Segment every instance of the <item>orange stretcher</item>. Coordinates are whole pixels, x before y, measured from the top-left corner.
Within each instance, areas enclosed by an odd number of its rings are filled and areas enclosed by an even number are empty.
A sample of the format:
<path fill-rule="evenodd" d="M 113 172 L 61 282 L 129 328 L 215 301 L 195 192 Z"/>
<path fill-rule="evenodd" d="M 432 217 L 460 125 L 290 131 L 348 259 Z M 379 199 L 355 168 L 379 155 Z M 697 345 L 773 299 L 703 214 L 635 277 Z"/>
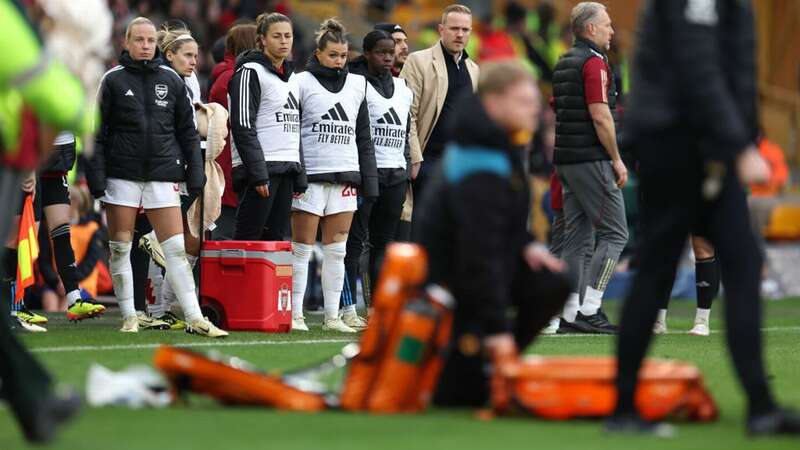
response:
<path fill-rule="evenodd" d="M 175 392 L 191 391 L 206 394 L 226 404 L 260 405 L 289 410 L 314 411 L 337 407 L 345 410 L 378 413 L 403 413 L 420 412 L 427 407 L 439 376 L 450 337 L 453 317 L 453 301 L 442 289 L 429 288 L 424 293 L 421 287 L 426 278 L 426 255 L 421 247 L 410 244 L 392 244 L 387 249 L 383 269 L 375 290 L 368 325 L 358 344 L 349 344 L 338 354 L 317 366 L 282 374 L 261 371 L 236 358 L 213 358 L 182 349 L 163 347 L 156 352 L 155 364 L 169 379 Z M 612 412 L 616 397 L 614 383 L 616 359 L 612 357 L 519 357 L 513 349 L 506 354 L 492 354 L 491 401 L 494 411 L 501 415 L 522 412 L 553 420 L 606 416 Z M 712 421 L 719 415 L 716 404 L 704 386 L 701 372 L 694 366 L 685 362 L 647 359 L 640 373 L 640 382 L 636 397 L 637 407 L 646 419 L 683 418 L 694 421 Z M 331 386 L 319 381 L 334 370 L 348 370 L 340 386 Z"/>
<path fill-rule="evenodd" d="M 502 385 L 508 392 L 493 395 L 496 412 L 505 413 L 522 410 L 543 418 L 558 420 L 607 416 L 612 413 L 616 400 L 614 381 L 616 370 L 616 357 L 544 357 L 532 356 L 504 366 L 507 384 Z M 704 385 L 702 376 L 698 368 L 685 362 L 670 360 L 646 359 L 639 374 L 639 383 L 635 397 L 636 406 L 642 416 L 649 420 L 680 419 L 704 422 L 716 420 L 718 413 L 717 406 Z"/>

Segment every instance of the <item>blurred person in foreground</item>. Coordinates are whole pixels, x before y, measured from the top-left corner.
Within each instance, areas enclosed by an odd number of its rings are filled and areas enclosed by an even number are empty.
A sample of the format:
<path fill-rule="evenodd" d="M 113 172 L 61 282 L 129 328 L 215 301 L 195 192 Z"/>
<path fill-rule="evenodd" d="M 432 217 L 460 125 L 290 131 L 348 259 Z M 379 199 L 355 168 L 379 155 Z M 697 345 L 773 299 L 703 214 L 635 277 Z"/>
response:
<path fill-rule="evenodd" d="M 765 374 L 761 334 L 761 303 L 759 295 L 759 276 L 764 260 L 748 218 L 745 185 L 766 180 L 770 171 L 754 145 L 758 133 L 756 95 L 755 33 L 751 2 L 736 0 L 651 0 L 646 3 L 641 16 L 629 108 L 626 115 L 626 129 L 640 165 L 644 229 L 640 266 L 623 308 L 618 343 L 617 405 L 613 415 L 606 423 L 607 432 L 668 434 L 668 426 L 646 422 L 639 416 L 634 402 L 637 374 L 648 347 L 659 304 L 658 288 L 675 270 L 691 227 L 702 222 L 708 229 L 708 238 L 719 257 L 722 284 L 726 286 L 726 337 L 734 368 L 747 397 L 746 426 L 750 435 L 800 434 L 800 415 L 777 406 Z"/>
<path fill-rule="evenodd" d="M 82 4 L 92 12 L 82 15 L 74 7 L 74 2 L 47 2 L 43 9 L 48 16 L 57 19 L 50 22 L 47 53 L 43 49 L 34 30 L 17 2 L 0 0 L 0 54 L 4 55 L 0 68 L 0 195 L 0 204 L 13 211 L 19 199 L 19 183 L 44 155 L 20 154 L 19 139 L 23 104 L 28 105 L 42 122 L 58 130 L 67 130 L 83 136 L 91 134 L 94 114 L 93 97 L 85 92 L 95 87 L 102 70 L 96 70 L 103 56 L 102 47 L 108 44 L 112 17 L 102 1 L 92 5 Z M 75 393 L 56 390 L 49 374 L 16 339 L 11 330 L 6 308 L 10 305 L 10 299 L 2 298 L 0 304 L 0 395 L 9 405 L 28 442 L 43 443 L 52 440 L 59 425 L 74 416 L 80 408 L 80 397 Z M 13 215 L 6 214 L 0 222 L 0 236 L 6 237 Z M 58 55 L 81 75 L 81 81 L 72 75 L 61 61 L 53 59 L 48 55 Z M 75 19 L 79 16 L 88 20 L 84 22 Z"/>
<path fill-rule="evenodd" d="M 539 120 L 540 94 L 529 71 L 518 62 L 506 61 L 486 65 L 481 74 L 477 95 L 464 98 L 455 110 L 454 126 L 460 130 L 446 146 L 442 161 L 420 203 L 421 244 L 427 249 L 430 260 L 428 284 L 432 295 L 452 296 L 456 303 L 451 350 L 446 360 L 433 402 L 442 406 L 483 406 L 489 398 L 489 381 L 485 368 L 490 354 L 515 355 L 523 352 L 563 305 L 570 290 L 564 262 L 550 254 L 544 245 L 535 242 L 527 227 L 530 196 L 522 155 Z M 512 311 L 516 313 L 513 320 L 509 318 Z"/>

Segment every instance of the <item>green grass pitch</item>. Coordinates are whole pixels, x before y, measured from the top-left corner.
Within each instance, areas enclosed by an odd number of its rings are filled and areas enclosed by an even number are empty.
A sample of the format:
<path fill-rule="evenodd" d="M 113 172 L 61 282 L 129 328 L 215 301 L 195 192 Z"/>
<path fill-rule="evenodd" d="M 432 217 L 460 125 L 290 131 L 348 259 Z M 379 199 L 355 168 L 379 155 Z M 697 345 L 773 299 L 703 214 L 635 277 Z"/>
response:
<path fill-rule="evenodd" d="M 695 311 L 692 302 L 673 302 L 669 318 L 670 334 L 658 338 L 649 355 L 692 361 L 702 369 L 707 383 L 721 410 L 721 418 L 713 424 L 678 424 L 678 438 L 668 440 L 604 435 L 599 421 L 548 422 L 531 418 L 505 418 L 488 421 L 477 420 L 473 411 L 430 410 L 420 415 L 380 416 L 334 412 L 315 414 L 290 413 L 254 408 L 227 408 L 200 397 L 193 397 L 189 404 L 158 410 L 130 410 L 119 408 L 86 409 L 77 421 L 69 425 L 50 448 L 76 450 L 178 449 L 231 450 L 276 449 L 362 449 L 377 450 L 400 449 L 489 449 L 608 450 L 647 449 L 800 449 L 798 440 L 746 438 L 743 426 L 743 397 L 732 372 L 722 330 L 722 301 L 712 312 L 712 337 L 700 338 L 687 335 Z M 238 356 L 265 368 L 293 368 L 320 361 L 340 348 L 345 335 L 321 332 L 317 323 L 310 333 L 285 335 L 234 332 L 227 340 L 213 341 L 176 331 L 155 331 L 129 335 L 118 332 L 120 317 L 113 310 L 105 317 L 76 324 L 67 323 L 62 315 L 50 316 L 49 333 L 22 336 L 25 342 L 60 381 L 83 389 L 88 367 L 94 361 L 117 371 L 132 364 L 149 364 L 157 343 L 188 343 L 200 350 L 216 349 L 225 354 Z M 800 407 L 800 298 L 765 303 L 764 331 L 768 369 L 774 390 L 783 404 Z M 614 338 L 603 336 L 542 337 L 528 351 L 540 354 L 605 355 L 613 353 Z M 0 406 L 0 450 L 27 448 L 8 410 Z M 607 302 L 612 318 L 618 314 L 617 302 Z"/>

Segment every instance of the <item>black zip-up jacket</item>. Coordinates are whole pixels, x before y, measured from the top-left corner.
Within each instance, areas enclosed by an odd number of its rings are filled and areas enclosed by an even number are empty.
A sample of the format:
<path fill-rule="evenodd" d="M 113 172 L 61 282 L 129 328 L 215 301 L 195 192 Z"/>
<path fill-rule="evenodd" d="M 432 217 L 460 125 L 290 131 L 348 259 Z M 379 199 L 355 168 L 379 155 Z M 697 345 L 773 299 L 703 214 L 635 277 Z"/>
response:
<path fill-rule="evenodd" d="M 240 185 L 244 182 L 255 186 L 267 184 L 270 175 L 295 174 L 294 192 L 304 192 L 307 187 L 307 182 L 302 164 L 294 162 L 265 161 L 263 152 L 257 136 L 257 114 L 261 101 L 261 86 L 257 75 L 254 70 L 242 67 L 245 63 L 254 62 L 259 64 L 286 83 L 294 70 L 293 62 L 284 61 L 282 68 L 284 73 L 280 73 L 262 51 L 256 49 L 243 52 L 237 59 L 235 66 L 235 72 L 228 84 L 228 90 L 230 98 L 229 107 L 232 138 L 244 165 L 233 169 L 233 179 L 234 185 Z M 243 111 L 236 106 L 247 103 L 249 111 L 249 127 L 242 126 L 241 115 Z M 241 81 L 244 71 L 251 71 L 248 86 L 241 86 Z M 299 160 L 303 160 L 302 147 Z"/>
<path fill-rule="evenodd" d="M 526 174 L 522 161 L 522 150 L 513 147 L 506 133 L 491 120 L 477 97 L 470 95 L 458 103 L 452 126 L 458 127 L 459 133 L 452 133 L 453 139 L 447 146 L 439 169 L 424 192 L 420 204 L 421 243 L 427 250 L 429 257 L 429 271 L 428 282 L 445 286 L 457 300 L 456 314 L 469 322 L 478 325 L 487 335 L 510 331 L 510 323 L 506 315 L 514 293 L 511 289 L 512 281 L 522 259 L 523 248 L 534 239 L 527 229 L 529 206 L 529 193 Z"/>
<path fill-rule="evenodd" d="M 360 172 L 342 172 L 308 175 L 308 182 L 325 182 L 341 184 L 351 184 L 360 188 L 360 195 L 364 197 L 377 197 L 379 193 L 378 172 L 375 157 L 374 147 L 372 141 L 368 106 L 365 98 L 360 106 L 356 123 L 356 144 L 358 149 Z M 323 67 L 315 56 L 312 56 L 306 68 L 319 82 L 327 90 L 334 93 L 339 92 L 344 86 L 348 72 L 348 68 L 338 69 Z"/>
<path fill-rule="evenodd" d="M 367 80 L 379 94 L 386 98 L 391 98 L 394 94 L 394 81 L 391 72 L 383 76 L 377 76 L 369 73 L 367 62 L 365 56 L 360 56 L 349 63 L 348 68 L 350 72 L 364 76 Z M 406 140 L 404 154 L 406 161 L 406 169 L 390 168 L 392 169 L 379 168 L 378 173 L 380 186 L 385 187 L 393 186 L 408 180 L 410 176 L 409 169 L 411 165 L 410 148 L 410 112 L 407 121 Z"/>
<path fill-rule="evenodd" d="M 756 139 L 758 131 L 755 46 L 755 33 L 751 2 L 741 0 L 719 0 L 710 3 L 716 9 L 694 8 L 685 0 L 650 0 L 644 6 L 639 25 L 639 39 L 632 69 L 632 86 L 626 110 L 624 139 L 629 143 L 646 134 L 680 127 L 708 142 L 704 157 L 724 161 L 732 161 L 735 155 Z"/>
<path fill-rule="evenodd" d="M 165 65 L 159 53 L 150 61 L 134 61 L 126 50 L 119 59 L 120 65 L 108 71 L 102 79 L 98 95 L 100 114 L 100 124 L 97 134 L 95 151 L 87 169 L 87 180 L 93 195 L 101 195 L 105 189 L 107 178 L 116 178 L 134 181 L 163 181 L 176 182 L 185 181 L 189 191 L 200 191 L 205 183 L 202 151 L 200 147 L 200 138 L 196 128 L 194 110 L 188 89 L 183 79 L 172 69 Z"/>

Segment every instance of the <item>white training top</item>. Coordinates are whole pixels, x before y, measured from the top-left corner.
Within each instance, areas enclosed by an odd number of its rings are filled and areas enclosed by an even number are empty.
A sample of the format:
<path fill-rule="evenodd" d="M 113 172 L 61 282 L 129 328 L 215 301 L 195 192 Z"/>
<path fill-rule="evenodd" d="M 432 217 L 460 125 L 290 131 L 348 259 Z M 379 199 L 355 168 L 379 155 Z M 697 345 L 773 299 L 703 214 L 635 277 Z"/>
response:
<path fill-rule="evenodd" d="M 193 73 L 189 77 L 184 78 L 187 85 L 190 91 L 192 98 L 193 104 L 202 103 L 200 87 L 199 81 L 195 72 L 191 72 Z"/>
<path fill-rule="evenodd" d="M 269 71 L 261 64 L 254 62 L 244 63 L 243 67 L 255 71 L 259 80 L 261 95 L 256 117 L 256 129 L 257 135 L 265 161 L 294 162 L 300 162 L 300 109 L 297 75 L 290 74 L 288 81 L 284 81 L 277 75 Z M 229 108 L 238 107 L 246 109 L 240 117 L 242 127 L 250 128 L 249 107 L 245 102 L 249 102 L 249 86 L 251 71 L 245 71 L 239 79 L 242 84 L 241 105 L 230 105 Z M 237 167 L 243 164 L 234 140 L 231 139 L 232 166 Z"/>
<path fill-rule="evenodd" d="M 389 168 L 406 168 L 405 149 L 409 113 L 413 98 L 413 93 L 406 85 L 405 81 L 399 78 L 394 78 L 394 90 L 392 98 L 387 98 L 380 94 L 369 82 L 367 86 L 366 96 L 370 117 L 372 139 L 375 150 L 376 161 L 378 169 Z"/>
<path fill-rule="evenodd" d="M 348 73 L 343 88 L 337 93 L 329 92 L 310 72 L 303 72 L 297 75 L 300 95 L 299 99 L 303 109 L 301 120 L 301 143 L 304 155 L 306 172 L 310 175 L 326 173 L 353 172 L 360 172 L 358 153 L 356 142 L 356 125 L 359 109 L 366 96 L 366 79 L 360 75 Z"/>

